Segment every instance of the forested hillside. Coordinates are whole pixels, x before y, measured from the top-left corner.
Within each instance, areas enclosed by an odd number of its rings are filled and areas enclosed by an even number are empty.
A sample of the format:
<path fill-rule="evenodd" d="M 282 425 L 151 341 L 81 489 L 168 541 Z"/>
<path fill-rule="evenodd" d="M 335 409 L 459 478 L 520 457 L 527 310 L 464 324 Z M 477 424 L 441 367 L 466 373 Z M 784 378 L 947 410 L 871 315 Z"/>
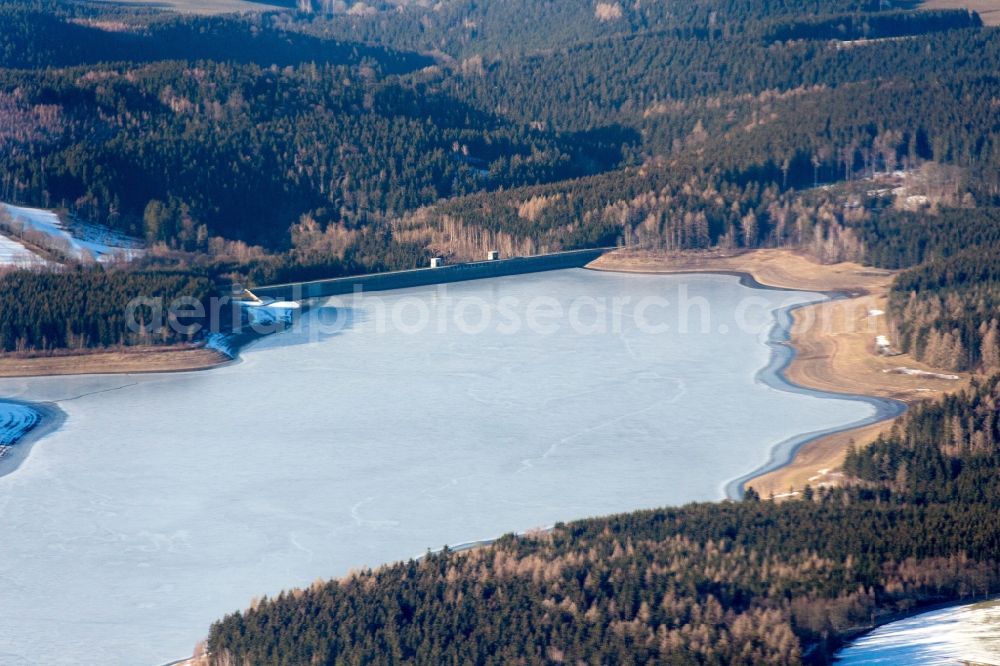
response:
<path fill-rule="evenodd" d="M 846 471 L 857 479 L 849 487 L 805 492 L 801 500 L 774 503 L 750 493 L 743 502 L 693 505 L 558 525 L 550 533 L 504 538 L 492 546 L 458 554 L 446 552 L 290 592 L 222 620 L 212 627 L 208 648 L 212 664 L 251 663 L 297 664 L 362 662 L 388 657 L 395 663 L 571 663 L 770 664 L 825 663 L 841 641 L 886 615 L 938 600 L 983 597 L 1000 588 L 1000 527 L 995 518 L 1000 505 L 996 410 L 1000 377 L 993 377 L 963 394 L 921 407 L 902 419 L 891 436 L 849 456 Z"/>
<path fill-rule="evenodd" d="M 435 50 L 456 58 L 479 55 L 501 57 L 560 48 L 613 35 L 671 29 L 716 33 L 723 36 L 738 34 L 754 21 L 777 21 L 802 15 L 802 3 L 753 0 L 704 0 L 686 3 L 628 3 L 615 0 L 592 2 L 585 0 L 540 3 L 529 0 L 511 0 L 500 3 L 453 1 L 431 6 L 411 0 L 369 3 L 359 11 L 345 11 L 329 0 L 301 0 L 313 18 L 306 29 L 338 36 L 355 36 L 363 41 L 390 44 L 419 51 Z M 821 0 L 811 4 L 809 10 L 821 15 L 848 13 L 873 13 L 887 6 L 877 0 Z"/>
<path fill-rule="evenodd" d="M 430 14 L 420 6 L 363 14 L 270 14 L 241 18 L 180 18 L 139 10 L 7 1 L 10 28 L 0 33 L 7 65 L 31 70 L 0 70 L 0 105 L 9 112 L 0 134 L 3 199 L 41 206 L 63 206 L 80 215 L 182 250 L 205 250 L 211 236 L 245 241 L 283 252 L 291 245 L 289 229 L 307 216 L 322 227 L 373 227 L 457 252 L 473 236 L 527 251 L 637 240 L 672 247 L 804 242 L 773 215 L 772 200 L 787 208 L 809 186 L 933 161 L 966 169 L 965 188 L 984 204 L 998 195 L 997 88 L 998 34 L 966 11 L 910 12 L 870 3 L 828 0 L 806 16 L 790 5 L 727 0 L 676 7 L 655 3 L 601 18 L 588 3 L 555 3 L 530 11 L 514 2 L 489 7 L 455 1 Z M 500 58 L 433 59 L 416 53 L 471 20 L 518 36 Z M 547 48 L 531 49 L 531 31 L 511 31 L 509 22 L 529 16 Z M 470 35 L 470 48 L 488 51 L 493 28 Z M 558 49 L 557 25 L 580 33 Z M 416 44 L 392 35 L 414 34 L 413 20 L 426 43 Z"/>
<path fill-rule="evenodd" d="M 932 365 L 952 370 L 984 369 L 988 370 L 1000 367 L 1000 338 L 997 331 L 1000 302 L 1000 245 L 990 244 L 959 252 L 947 258 L 937 258 L 901 274 L 895 282 L 890 307 L 896 335 L 901 349 Z"/>
<path fill-rule="evenodd" d="M 404 82 L 379 80 L 375 71 L 309 64 L 280 70 L 227 63 L 167 63 L 28 72 L 0 71 L 0 101 L 15 114 L 0 140 L 7 148 L 0 156 L 4 198 L 50 206 L 65 205 L 84 217 L 156 241 L 187 247 L 211 235 L 281 246 L 288 243 L 288 228 L 304 214 L 355 226 L 444 198 L 479 190 L 559 179 L 587 173 L 594 165 L 585 145 L 572 145 L 556 137 L 479 112 L 436 94 L 420 94 Z"/>
<path fill-rule="evenodd" d="M 625 141 L 628 168 L 569 183 L 473 195 L 420 212 L 423 225 L 499 229 L 527 247 L 552 247 L 622 240 L 672 248 L 697 248 L 716 243 L 746 247 L 773 244 L 809 245 L 814 239 L 797 232 L 803 223 L 811 229 L 832 216 L 841 223 L 851 215 L 866 220 L 886 212 L 878 200 L 859 201 L 855 210 L 839 204 L 825 216 L 812 214 L 792 225 L 787 209 L 818 197 L 808 190 L 817 184 L 854 181 L 931 162 L 960 167 L 962 181 L 949 193 L 953 202 L 966 193 L 981 204 L 992 204 L 1000 192 L 1000 155 L 995 64 L 1000 58 L 998 31 L 962 29 L 846 48 L 823 41 L 761 46 L 754 40 L 680 40 L 642 35 L 602 41 L 562 52 L 504 61 L 444 82 L 446 88 L 472 105 L 566 131 L 601 126 L 604 132 L 630 130 L 640 139 Z"/>
<path fill-rule="evenodd" d="M 321 64 L 371 64 L 386 72 L 409 72 L 433 63 L 429 57 L 346 41 L 319 38 L 280 29 L 274 16 L 262 15 L 214 17 L 181 16 L 108 3 L 94 4 L 57 2 L 53 0 L 5 0 L 0 7 L 0 66 L 7 68 L 33 68 L 60 67 L 116 61 L 149 62 L 164 60 L 212 60 L 282 66 L 310 62 Z"/>
<path fill-rule="evenodd" d="M 846 473 L 864 482 L 862 486 L 889 489 L 893 493 L 923 504 L 954 502 L 996 503 L 1000 493 L 1000 423 L 998 419 L 998 401 L 1000 397 L 1000 375 L 974 383 L 970 390 L 947 396 L 938 402 L 918 405 L 903 419 L 898 422 L 889 435 L 878 438 L 875 443 L 861 450 L 851 449 L 843 466 Z"/>
<path fill-rule="evenodd" d="M 558 128 L 579 130 L 615 122 L 641 124 L 658 115 L 658 105 L 678 100 L 712 97 L 725 101 L 730 97 L 821 86 L 835 87 L 846 83 L 877 79 L 920 79 L 933 75 L 953 74 L 960 61 L 963 74 L 994 73 L 999 41 L 994 32 L 978 29 L 979 17 L 959 11 L 885 16 L 887 26 L 896 24 L 913 38 L 876 40 L 866 44 L 850 45 L 843 42 L 863 34 L 852 34 L 854 24 L 874 21 L 852 15 L 833 17 L 828 21 L 845 29 L 840 38 L 793 38 L 802 26 L 792 23 L 754 25 L 752 31 L 727 37 L 675 32 L 651 32 L 608 38 L 553 52 L 491 61 L 477 60 L 462 66 L 462 75 L 448 79 L 447 88 L 483 107 L 528 121 L 541 122 Z M 928 50 L 934 51 L 936 58 L 924 57 Z"/>
<path fill-rule="evenodd" d="M 731 106 L 722 102 L 699 118 L 686 136 L 677 132 L 678 125 L 663 123 L 670 133 L 658 141 L 675 146 L 659 156 L 650 156 L 643 165 L 566 183 L 475 195 L 446 202 L 419 213 L 424 225 L 440 226 L 446 223 L 500 231 L 538 246 L 555 247 L 612 241 L 616 238 L 672 249 L 698 248 L 717 243 L 749 248 L 765 245 L 809 245 L 816 225 L 829 229 L 830 219 L 841 225 L 896 214 L 874 198 L 850 209 L 824 192 L 809 191 L 815 183 L 856 180 L 934 160 L 964 168 L 959 182 L 946 193 L 944 183 L 934 195 L 958 203 L 966 192 L 987 206 L 997 196 L 1000 170 L 997 109 L 992 101 L 1000 92 L 1000 78 L 975 76 L 943 82 L 869 82 L 782 95 L 767 95 Z M 870 253 L 881 253 L 881 243 L 906 243 L 905 236 L 868 236 Z M 735 107 L 758 119 L 749 125 L 724 120 L 736 116 Z M 827 214 L 816 214 L 815 201 L 829 201 Z M 529 214 L 524 213 L 527 202 L 537 202 Z M 925 211 L 913 217 L 936 219 Z"/>

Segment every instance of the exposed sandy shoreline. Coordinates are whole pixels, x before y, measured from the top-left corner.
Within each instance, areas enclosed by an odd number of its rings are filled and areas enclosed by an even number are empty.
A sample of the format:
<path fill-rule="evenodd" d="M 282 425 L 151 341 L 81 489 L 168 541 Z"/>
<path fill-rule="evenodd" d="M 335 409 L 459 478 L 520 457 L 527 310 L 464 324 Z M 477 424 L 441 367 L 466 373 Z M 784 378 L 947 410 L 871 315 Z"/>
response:
<path fill-rule="evenodd" d="M 870 311 L 884 311 L 894 272 L 848 263 L 823 265 L 790 250 L 762 250 L 739 253 L 710 252 L 676 253 L 621 250 L 604 256 L 589 265 L 590 269 L 623 272 L 666 273 L 714 272 L 745 273 L 764 286 L 839 294 L 843 297 L 795 309 L 790 341 L 797 354 L 782 375 L 791 384 L 824 392 L 892 399 L 908 404 L 957 390 L 968 385 L 968 375 L 952 380 L 891 373 L 900 367 L 935 372 L 908 355 L 882 356 L 875 353 L 874 337 L 888 333 L 884 315 L 870 316 Z M 791 463 L 746 482 L 763 496 L 781 496 L 806 485 L 837 484 L 839 468 L 849 443 L 867 444 L 891 425 L 891 417 L 870 425 L 818 437 L 798 447 Z"/>
<path fill-rule="evenodd" d="M 75 354 L 21 357 L 14 355 L 0 356 L 0 378 L 28 377 L 62 375 L 146 373 L 177 372 L 208 369 L 232 361 L 230 357 L 219 351 L 200 346 L 164 347 L 140 347 L 110 351 L 97 351 Z"/>

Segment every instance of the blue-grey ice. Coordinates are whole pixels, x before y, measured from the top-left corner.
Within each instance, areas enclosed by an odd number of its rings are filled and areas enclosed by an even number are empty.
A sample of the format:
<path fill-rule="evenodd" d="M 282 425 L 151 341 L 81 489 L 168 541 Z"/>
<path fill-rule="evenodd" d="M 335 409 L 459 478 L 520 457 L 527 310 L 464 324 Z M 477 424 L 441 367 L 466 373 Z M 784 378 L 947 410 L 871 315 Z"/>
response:
<path fill-rule="evenodd" d="M 0 478 L 0 664 L 158 664 L 187 656 L 215 618 L 248 605 L 253 597 L 455 544 L 583 517 L 722 497 L 725 484 L 767 463 L 772 446 L 801 434 L 849 424 L 873 416 L 871 404 L 783 390 L 758 376 L 771 359 L 767 330 L 778 308 L 819 298 L 817 294 L 749 289 L 733 277 L 625 275 L 575 270 L 390 292 L 314 305 L 295 330 L 271 336 L 245 351 L 240 362 L 211 371 L 177 374 L 0 380 L 0 397 L 56 403 L 67 415 L 61 429 L 38 440 L 16 470 Z"/>

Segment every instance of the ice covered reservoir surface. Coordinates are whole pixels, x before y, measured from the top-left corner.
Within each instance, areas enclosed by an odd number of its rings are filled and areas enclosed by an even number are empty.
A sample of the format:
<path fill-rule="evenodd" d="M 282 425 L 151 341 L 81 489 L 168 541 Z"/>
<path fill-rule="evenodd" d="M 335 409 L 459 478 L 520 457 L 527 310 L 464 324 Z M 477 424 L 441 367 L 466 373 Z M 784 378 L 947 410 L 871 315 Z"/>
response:
<path fill-rule="evenodd" d="M 580 269 L 374 294 L 353 302 L 312 307 L 295 330 L 268 337 L 244 353 L 242 362 L 206 372 L 137 376 L 96 376 L 0 380 L 0 396 L 57 403 L 68 415 L 64 427 L 36 442 L 20 468 L 0 478 L 0 664 L 160 664 L 189 655 L 215 618 L 248 605 L 251 598 L 439 548 L 582 517 L 722 497 L 725 483 L 764 464 L 777 441 L 870 417 L 875 409 L 867 403 L 774 389 L 757 376 L 771 358 L 766 329 L 776 308 L 815 299 L 818 295 L 748 289 L 730 276 L 619 275 Z M 710 306 L 710 330 L 700 334 L 699 310 L 692 310 L 692 332 L 682 335 L 677 307 L 682 298 Z M 511 325 L 533 313 L 537 329 Z M 400 326 L 386 323 L 379 313 L 398 314 Z M 456 310 L 464 314 L 464 330 L 451 323 Z M 745 332 L 737 324 L 740 317 L 757 328 Z M 492 321 L 480 326 L 483 307 Z"/>
<path fill-rule="evenodd" d="M 859 639 L 839 654 L 837 664 L 845 666 L 859 666 L 863 664 L 879 664 L 890 666 L 969 664 L 1000 664 L 1000 600 L 931 611 L 888 624 Z"/>
<path fill-rule="evenodd" d="M 0 204 L 16 225 L 48 236 L 56 247 L 77 259 L 91 258 L 103 262 L 119 257 L 130 259 L 142 253 L 139 242 L 100 226 L 80 223 L 68 228 L 55 213 L 47 210 Z"/>

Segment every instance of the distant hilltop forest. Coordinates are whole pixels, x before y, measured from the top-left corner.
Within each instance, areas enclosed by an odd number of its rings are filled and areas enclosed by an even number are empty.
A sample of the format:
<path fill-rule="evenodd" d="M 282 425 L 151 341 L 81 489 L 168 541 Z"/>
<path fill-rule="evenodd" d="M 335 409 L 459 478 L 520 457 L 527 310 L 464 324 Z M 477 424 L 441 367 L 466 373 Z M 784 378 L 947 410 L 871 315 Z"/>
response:
<path fill-rule="evenodd" d="M 90 264 L 62 258 L 45 268 L 0 270 L 0 352 L 22 354 L 193 341 L 128 334 L 120 323 L 125 302 L 142 293 L 207 299 L 225 283 L 263 284 L 424 266 L 432 255 L 462 262 L 496 249 L 506 256 L 620 244 L 666 251 L 787 247 L 826 263 L 852 261 L 897 271 L 887 313 L 898 348 L 939 369 L 980 373 L 971 391 L 911 411 L 888 436 L 847 456 L 845 488 L 806 491 L 799 500 L 775 503 L 749 492 L 746 501 L 645 512 L 575 523 L 465 554 L 444 553 L 283 595 L 213 626 L 205 659 L 214 663 L 553 663 L 653 661 L 675 664 L 825 663 L 841 643 L 879 618 L 926 603 L 998 592 L 997 385 L 1000 355 L 1000 35 L 972 11 L 928 9 L 889 0 L 707 0 L 629 3 L 612 0 L 449 0 L 441 3 L 304 0 L 244 15 L 187 16 L 140 5 L 34 0 L 0 1 L 0 202 L 51 209 L 143 240 L 147 252 L 127 263 Z"/>

